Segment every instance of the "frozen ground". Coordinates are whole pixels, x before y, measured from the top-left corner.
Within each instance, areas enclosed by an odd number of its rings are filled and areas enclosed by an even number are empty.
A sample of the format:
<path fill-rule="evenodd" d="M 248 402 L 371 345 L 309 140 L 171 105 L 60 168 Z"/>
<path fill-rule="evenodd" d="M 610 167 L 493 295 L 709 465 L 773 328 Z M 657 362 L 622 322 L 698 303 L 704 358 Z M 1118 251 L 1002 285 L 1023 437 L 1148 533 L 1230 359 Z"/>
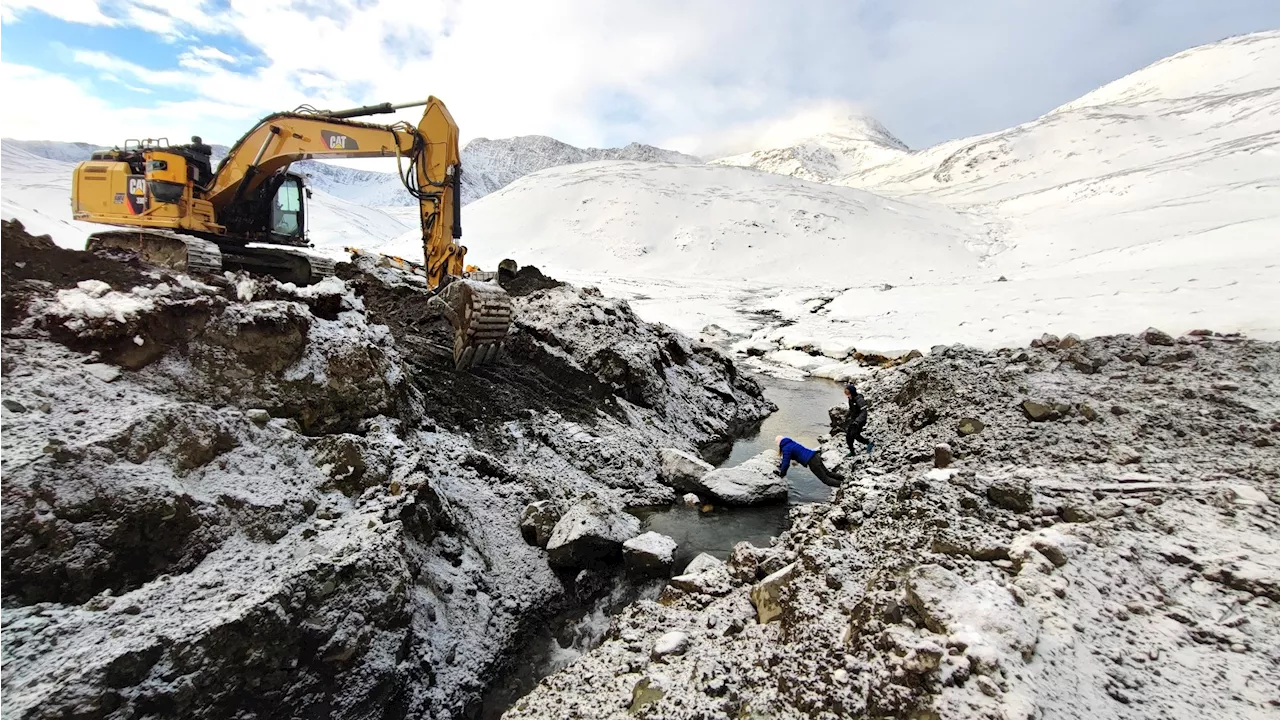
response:
<path fill-rule="evenodd" d="M 290 716 L 354 718 L 467 717 L 531 629 L 546 617 L 575 604 L 575 576 L 550 569 L 543 551 L 520 538 L 520 512 L 535 498 L 569 506 L 589 492 L 626 506 L 671 502 L 676 494 L 657 480 L 658 447 L 724 444 L 769 411 L 758 386 L 718 352 L 659 326 L 642 324 L 622 301 L 564 286 L 518 296 L 504 364 L 468 374 L 452 371 L 449 329 L 414 278 L 363 260 L 305 289 L 241 276 L 192 278 L 58 248 L 5 222 L 3 230 L 3 420 L 4 716 L 9 717 L 278 717 L 284 707 Z"/>
<path fill-rule="evenodd" d="M 953 345 L 894 368 L 874 370 L 862 384 L 874 409 L 867 433 L 881 445 L 873 462 L 844 460 L 843 437 L 823 444 L 824 457 L 852 474 L 830 501 L 793 508 L 791 528 L 768 549 L 740 543 L 727 561 L 727 584 L 686 579 L 668 586 L 656 601 L 637 603 L 615 618 L 600 648 L 548 679 L 514 707 L 508 718 L 800 718 L 893 717 L 1002 720 L 1272 718 L 1280 706 L 1280 563 L 1276 531 L 1280 526 L 1280 344 L 1220 336 L 1147 335 L 1096 338 L 1063 347 L 986 352 Z M 938 444 L 948 443 L 951 464 L 934 468 Z"/>

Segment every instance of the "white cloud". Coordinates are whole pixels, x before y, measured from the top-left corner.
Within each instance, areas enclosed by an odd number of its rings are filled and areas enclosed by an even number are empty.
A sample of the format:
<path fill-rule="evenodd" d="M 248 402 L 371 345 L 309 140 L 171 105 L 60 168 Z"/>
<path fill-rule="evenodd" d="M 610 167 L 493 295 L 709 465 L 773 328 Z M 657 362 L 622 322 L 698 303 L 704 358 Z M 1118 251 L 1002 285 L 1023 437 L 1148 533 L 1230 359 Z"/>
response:
<path fill-rule="evenodd" d="M 141 87 L 181 88 L 205 104 L 248 106 L 253 117 L 307 103 L 323 108 L 411 100 L 433 94 L 447 101 L 465 137 L 546 134 L 577 144 L 668 141 L 689 152 L 733 151 L 815 127 L 839 109 L 855 103 L 912 146 L 1014 125 L 1173 51 L 1234 33 L 1280 25 L 1280 5 L 1270 0 L 1241 0 L 1223 7 L 1190 0 L 1083 0 L 1065 5 L 1002 0 L 968 3 L 934 0 L 904 3 L 819 0 L 782 6 L 767 0 L 600 2 L 586 0 L 231 0 L 225 9 L 197 0 L 73 0 L 90 23 L 137 25 L 174 42 L 175 69 L 157 71 L 104 54 L 76 54 L 77 61 Z M 264 63 L 239 63 L 222 36 L 251 46 Z M 5 18 L 44 9 L 26 0 L 5 0 Z M 103 113 L 125 112 L 145 125 L 152 122 L 142 107 L 118 111 L 104 104 Z M 225 143 L 246 128 L 239 128 L 205 136 Z M 8 128 L 11 102 L 1 112 Z M 168 117 L 157 111 L 154 125 Z"/>
<path fill-rule="evenodd" d="M 200 46 L 191 48 L 180 56 L 180 60 L 186 58 L 197 60 L 202 60 L 226 64 L 235 64 L 239 61 L 234 57 L 222 51 L 215 47 L 207 46 Z"/>
<path fill-rule="evenodd" d="M 208 137 L 236 137 L 261 115 L 258 109 L 227 102 L 196 100 L 177 102 L 162 101 L 148 106 L 114 107 L 80 83 L 60 75 L 24 65 L 0 62 L 0 87 L 7 98 L 22 98 L 23 102 L 8 102 L 4 108 L 4 136 L 26 139 L 80 140 L 109 146 L 121 143 L 128 138 L 149 137 L 168 137 L 178 142 L 195 133 Z"/>

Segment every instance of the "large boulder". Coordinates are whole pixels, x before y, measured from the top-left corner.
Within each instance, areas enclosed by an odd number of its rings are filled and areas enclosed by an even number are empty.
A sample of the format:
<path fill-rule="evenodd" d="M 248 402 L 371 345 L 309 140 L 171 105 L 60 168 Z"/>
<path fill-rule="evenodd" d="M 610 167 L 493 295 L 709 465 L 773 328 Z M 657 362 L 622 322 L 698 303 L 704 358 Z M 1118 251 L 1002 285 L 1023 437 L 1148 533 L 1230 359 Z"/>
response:
<path fill-rule="evenodd" d="M 546 547 L 551 565 L 558 568 L 583 568 L 603 562 L 614 562 L 620 559 L 624 542 L 640 534 L 640 520 L 597 496 L 587 496 L 569 509 L 555 525 Z"/>
<path fill-rule="evenodd" d="M 650 531 L 632 538 L 623 543 L 623 555 L 625 567 L 628 574 L 635 577 L 651 577 L 668 575 L 672 569 L 677 542 L 666 535 Z"/>
<path fill-rule="evenodd" d="M 528 544 L 546 548 L 555 526 L 561 518 L 562 514 L 560 508 L 554 501 L 547 500 L 533 502 L 527 505 L 521 513 L 520 522 L 520 529 L 523 537 Z"/>
<path fill-rule="evenodd" d="M 692 560 L 681 575 L 671 578 L 671 586 L 688 593 L 721 596 L 728 594 L 732 590 L 733 582 L 726 563 L 707 553 L 702 553 Z"/>
<path fill-rule="evenodd" d="M 660 452 L 661 460 L 660 477 L 663 482 L 673 488 L 682 492 L 701 492 L 702 488 L 701 481 L 706 474 L 714 469 L 712 465 L 687 452 L 672 448 L 663 448 Z"/>
<path fill-rule="evenodd" d="M 788 493 L 788 480 L 773 474 L 779 461 L 775 450 L 767 450 L 737 466 L 715 469 L 703 476 L 700 495 L 713 498 L 715 502 L 725 505 L 744 506 L 784 501 Z"/>
<path fill-rule="evenodd" d="M 757 610 L 757 619 L 760 624 L 765 624 L 778 617 L 782 611 L 781 603 L 783 590 L 791 581 L 795 574 L 796 565 L 792 563 L 771 574 L 752 587 L 750 597 Z"/>

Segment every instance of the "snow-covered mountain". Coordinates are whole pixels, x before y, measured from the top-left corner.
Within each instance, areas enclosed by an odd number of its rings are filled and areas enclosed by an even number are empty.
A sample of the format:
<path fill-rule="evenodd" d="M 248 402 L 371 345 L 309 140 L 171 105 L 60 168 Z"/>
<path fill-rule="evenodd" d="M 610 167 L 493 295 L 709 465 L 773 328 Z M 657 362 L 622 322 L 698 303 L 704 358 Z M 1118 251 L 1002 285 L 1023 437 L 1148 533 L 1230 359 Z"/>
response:
<path fill-rule="evenodd" d="M 877 149 L 854 171 L 824 186 L 784 176 L 810 173 L 806 143 L 715 162 L 710 166 L 642 171 L 623 165 L 534 173 L 470 207 L 467 244 L 478 254 L 500 249 L 518 261 L 577 269 L 580 279 L 632 298 L 643 315 L 695 333 L 711 321 L 776 348 L 849 347 L 902 348 L 960 341 L 986 346 L 1022 342 L 1048 328 L 1085 334 L 1130 331 L 1152 324 L 1183 330 L 1200 325 L 1280 337 L 1280 322 L 1268 308 L 1280 305 L 1280 31 L 1229 39 L 1174 55 L 1016 128 L 913 151 L 895 146 L 876 131 L 845 134 Z M 837 211 L 844 197 L 821 192 L 832 185 L 868 190 L 867 213 Z M 841 231 L 833 237 L 791 219 L 798 208 L 830 218 Z M 779 185 L 755 184 L 730 163 L 777 170 Z M 930 235 L 920 224 L 958 215 L 968 224 Z M 889 196 L 929 209 L 886 223 L 884 218 L 899 211 Z M 733 226 L 735 217 L 748 218 L 771 232 Z M 972 250 L 962 261 L 950 254 L 958 241 Z M 710 168 L 724 172 L 712 182 L 696 173 Z"/>
<path fill-rule="evenodd" d="M 988 217 L 1008 247 L 997 263 L 1003 270 L 1053 274 L 1106 266 L 1149 267 L 1274 257 L 1274 238 L 1280 225 L 1280 31 L 1232 38 L 1177 54 L 1105 86 L 1028 123 L 1001 132 L 948 142 L 842 178 L 835 183 L 898 196 L 928 197 Z"/>
<path fill-rule="evenodd" d="M 607 160 L 623 160 L 680 164 L 700 164 L 701 160 L 692 156 L 643 144 L 633 143 L 621 148 L 579 148 L 545 136 L 524 136 L 497 140 L 479 138 L 470 141 L 462 151 L 463 168 L 462 197 L 465 204 L 490 194 L 531 173 L 549 168 L 579 163 Z"/>
<path fill-rule="evenodd" d="M 782 147 L 772 147 L 712 160 L 710 164 L 743 167 L 820 182 L 829 182 L 866 168 L 874 167 L 895 161 L 910 152 L 907 146 L 873 118 L 860 115 L 834 116 L 825 129 L 790 142 Z"/>
<path fill-rule="evenodd" d="M 967 216 L 928 200 L 891 200 L 863 191 L 728 167 L 631 162 L 600 162 L 556 167 L 523 178 L 469 206 L 465 226 L 470 255 L 487 268 L 508 256 L 555 272 L 580 271 L 694 280 L 709 278 L 735 279 L 811 285 L 855 282 L 870 275 L 896 283 L 908 281 L 912 275 L 940 277 L 978 271 L 986 230 Z M 404 243 L 416 242 L 411 233 Z"/>

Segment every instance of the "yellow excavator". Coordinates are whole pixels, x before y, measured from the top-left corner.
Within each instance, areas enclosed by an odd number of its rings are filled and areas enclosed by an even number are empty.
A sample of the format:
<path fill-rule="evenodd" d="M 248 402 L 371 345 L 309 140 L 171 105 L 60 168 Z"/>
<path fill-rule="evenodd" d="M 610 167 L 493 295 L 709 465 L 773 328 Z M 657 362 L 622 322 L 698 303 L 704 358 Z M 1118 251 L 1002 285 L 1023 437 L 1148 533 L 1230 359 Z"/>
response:
<path fill-rule="evenodd" d="M 212 148 L 196 136 L 190 144 L 170 145 L 166 139 L 128 140 L 122 148 L 99 151 L 75 168 L 72 186 L 73 219 L 119 227 L 90 235 L 86 247 L 92 251 L 111 249 L 133 252 L 145 262 L 188 273 L 219 273 L 225 270 L 241 270 L 301 285 L 315 283 L 334 272 L 334 261 L 291 248 L 308 248 L 305 198 L 309 196 L 301 175 L 289 171 L 292 162 L 306 159 L 396 157 L 403 186 L 419 203 L 425 262 L 421 265 L 396 258 L 384 258 L 424 277 L 454 329 L 453 359 L 457 370 L 496 361 L 511 322 L 511 299 L 498 283 L 475 280 L 464 262 L 466 250 L 460 243 L 460 159 L 458 127 L 444 104 L 434 96 L 424 102 L 376 105 L 335 111 L 317 110 L 308 106 L 267 116 L 234 144 L 215 170 L 211 164 Z M 403 121 L 385 126 L 354 119 L 424 105 L 423 115 L 416 127 Z"/>

